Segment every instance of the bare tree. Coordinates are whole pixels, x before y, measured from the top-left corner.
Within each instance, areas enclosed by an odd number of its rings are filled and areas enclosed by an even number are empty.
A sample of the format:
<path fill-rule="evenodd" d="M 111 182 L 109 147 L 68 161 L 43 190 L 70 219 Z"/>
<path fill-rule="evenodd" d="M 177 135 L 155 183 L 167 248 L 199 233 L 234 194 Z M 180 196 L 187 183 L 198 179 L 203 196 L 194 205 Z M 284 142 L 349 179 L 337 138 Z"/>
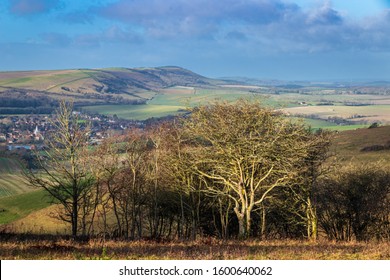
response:
<path fill-rule="evenodd" d="M 92 192 L 94 184 L 94 178 L 89 168 L 87 159 L 88 152 L 87 150 L 89 134 L 89 128 L 81 123 L 78 115 L 73 113 L 73 103 L 61 102 L 55 119 L 52 123 L 55 129 L 46 142 L 46 147 L 44 151 L 36 153 L 39 165 L 39 171 L 32 171 L 26 172 L 26 176 L 31 185 L 45 189 L 55 202 L 60 204 L 64 207 L 59 214 L 59 218 L 64 221 L 71 224 L 71 232 L 75 238 L 80 232 L 80 224 L 82 229 L 82 234 L 86 234 L 87 224 L 88 222 L 87 217 L 93 209 L 94 199 Z"/>
<path fill-rule="evenodd" d="M 263 202 L 271 196 L 275 189 L 286 186 L 298 176 L 300 169 L 309 153 L 311 133 L 305 125 L 287 119 L 278 112 L 264 107 L 258 102 L 250 102 L 243 99 L 235 103 L 218 102 L 193 109 L 191 115 L 185 121 L 185 127 L 195 140 L 197 138 L 198 148 L 193 160 L 195 164 L 195 172 L 207 179 L 208 184 L 206 192 L 210 195 L 225 197 L 231 200 L 239 225 L 239 236 L 243 238 L 251 236 L 252 216 L 253 211 L 260 207 L 265 208 Z"/>
<path fill-rule="evenodd" d="M 390 172 L 384 162 L 362 163 L 348 164 L 330 176 L 322 180 L 318 195 L 319 203 L 318 207 L 320 224 L 326 233 L 331 239 L 344 240 L 351 240 L 354 236 L 357 241 L 365 241 L 375 239 L 388 239 L 390 235 Z"/>

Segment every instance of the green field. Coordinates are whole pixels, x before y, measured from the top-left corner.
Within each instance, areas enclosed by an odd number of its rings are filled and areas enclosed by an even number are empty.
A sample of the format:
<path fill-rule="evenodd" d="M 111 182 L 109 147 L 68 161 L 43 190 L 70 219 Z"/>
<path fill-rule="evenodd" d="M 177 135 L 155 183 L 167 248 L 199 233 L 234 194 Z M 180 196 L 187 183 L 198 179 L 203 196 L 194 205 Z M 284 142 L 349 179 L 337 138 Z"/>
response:
<path fill-rule="evenodd" d="M 14 195 L 13 196 L 0 198 L 0 224 L 5 224 L 24 217 L 33 212 L 47 207 L 50 205 L 49 200 L 45 191 L 43 190 L 39 190 L 22 194 Z"/>
<path fill-rule="evenodd" d="M 49 206 L 45 191 L 34 188 L 28 185 L 21 172 L 23 167 L 21 163 L 16 159 L 0 157 L 0 224 L 5 224 L 22 218 L 33 212 L 46 207 Z"/>
<path fill-rule="evenodd" d="M 322 129 L 330 130 L 335 131 L 340 131 L 353 130 L 362 128 L 366 128 L 370 125 L 362 124 L 342 125 L 336 125 L 333 123 L 329 121 L 318 119 L 303 118 L 303 121 L 313 129 L 315 130 Z"/>
<path fill-rule="evenodd" d="M 82 107 L 84 111 L 108 115 L 112 115 L 116 114 L 119 118 L 130 119 L 143 120 L 154 117 L 162 117 L 170 115 L 177 115 L 187 108 L 196 106 L 219 100 L 233 101 L 242 98 L 254 98 L 253 95 L 244 90 L 232 89 L 198 89 L 182 87 L 171 87 L 163 90 L 157 93 L 155 92 L 147 92 L 138 94 L 141 96 L 147 96 L 150 98 L 145 105 L 108 105 L 88 106 Z M 257 95 L 255 99 L 263 100 L 266 105 L 275 105 L 276 103 L 272 99 L 266 98 L 269 96 L 263 96 Z"/>
<path fill-rule="evenodd" d="M 170 115 L 175 115 L 179 113 L 179 110 L 185 109 L 185 106 L 162 105 L 103 105 L 99 106 L 89 106 L 83 107 L 84 111 L 106 115 L 112 115 L 116 114 L 120 118 L 126 119 L 143 120 L 153 117 L 162 117 Z"/>

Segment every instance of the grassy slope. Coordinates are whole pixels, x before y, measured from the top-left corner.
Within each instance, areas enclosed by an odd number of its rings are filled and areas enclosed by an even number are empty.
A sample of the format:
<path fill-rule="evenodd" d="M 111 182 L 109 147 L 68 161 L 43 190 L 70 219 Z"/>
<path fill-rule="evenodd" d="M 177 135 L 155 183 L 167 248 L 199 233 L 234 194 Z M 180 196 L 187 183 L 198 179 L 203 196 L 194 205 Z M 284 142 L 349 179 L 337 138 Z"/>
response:
<path fill-rule="evenodd" d="M 47 207 L 49 206 L 48 198 L 46 192 L 42 190 L 38 190 L 22 194 L 14 195 L 13 196 L 0 198 L 0 224 L 5 224 L 24 217 L 33 212 Z"/>
<path fill-rule="evenodd" d="M 116 78 L 108 73 L 104 73 L 99 70 L 59 70 L 57 71 L 42 71 L 20 72 L 0 72 L 0 91 L 2 87 L 9 88 L 7 87 L 35 90 L 48 93 L 46 94 L 55 99 L 63 98 L 86 103 L 102 103 L 101 97 L 106 96 L 111 96 L 114 98 L 121 96 L 125 100 L 137 100 L 141 98 L 134 96 L 124 93 L 126 92 L 106 93 L 102 94 L 97 88 L 107 89 L 107 85 L 102 82 L 103 80 L 108 81 L 112 80 L 117 81 Z"/>
<path fill-rule="evenodd" d="M 21 169 L 22 167 L 20 162 L 14 159 L 0 157 L 0 197 L 8 196 L 28 192 L 32 190 L 27 184 L 24 179 L 21 173 Z"/>
<path fill-rule="evenodd" d="M 341 159 L 346 161 L 361 162 L 370 162 L 374 161 L 383 160 L 386 164 L 390 163 L 390 150 L 374 151 L 366 152 L 362 152 L 361 149 L 368 146 L 377 145 L 386 145 L 390 140 L 390 126 L 384 126 L 380 127 L 371 129 L 365 128 L 341 132 L 336 135 L 334 143 L 332 149 L 337 155 Z"/>
<path fill-rule="evenodd" d="M 4 224 L 22 218 L 35 211 L 44 208 L 48 206 L 47 199 L 43 200 L 44 192 L 42 191 L 37 191 L 28 185 L 21 174 L 21 170 L 22 166 L 20 162 L 14 159 L 8 158 L 0 158 L 0 224 Z"/>
<path fill-rule="evenodd" d="M 65 70 L 61 71 L 31 71 L 29 76 L 22 77 L 18 77 L 16 71 L 13 76 L 0 75 L 0 86 L 31 89 L 40 90 L 48 90 L 58 86 L 72 83 L 73 81 L 77 81 L 90 78 L 89 75 L 79 70 Z"/>

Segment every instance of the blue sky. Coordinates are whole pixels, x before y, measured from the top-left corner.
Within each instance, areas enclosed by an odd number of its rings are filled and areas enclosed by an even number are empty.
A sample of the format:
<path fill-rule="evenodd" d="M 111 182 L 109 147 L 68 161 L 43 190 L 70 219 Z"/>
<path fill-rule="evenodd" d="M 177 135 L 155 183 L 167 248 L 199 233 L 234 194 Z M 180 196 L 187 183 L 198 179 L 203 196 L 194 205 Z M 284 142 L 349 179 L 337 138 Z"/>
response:
<path fill-rule="evenodd" d="M 209 77 L 238 76 L 292 80 L 348 80 L 361 79 L 390 80 L 390 0 L 233 0 L 18 0 L 1 0 L 0 5 L 0 71 L 23 70 L 153 66 L 178 65 Z"/>

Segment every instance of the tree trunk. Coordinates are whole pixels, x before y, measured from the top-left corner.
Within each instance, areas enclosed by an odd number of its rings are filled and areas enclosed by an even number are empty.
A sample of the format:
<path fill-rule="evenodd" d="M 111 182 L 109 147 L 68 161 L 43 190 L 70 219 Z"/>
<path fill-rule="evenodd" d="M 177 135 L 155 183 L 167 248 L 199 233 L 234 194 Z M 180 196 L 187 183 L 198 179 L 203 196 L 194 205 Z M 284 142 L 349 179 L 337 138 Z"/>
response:
<path fill-rule="evenodd" d="M 311 202 L 310 198 L 307 198 L 307 206 L 306 210 L 307 224 L 307 237 L 309 240 L 310 241 L 315 241 L 317 240 L 318 232 L 318 225 L 317 227 L 318 221 L 316 213 L 316 210 Z"/>
<path fill-rule="evenodd" d="M 239 238 L 242 239 L 246 239 L 247 237 L 246 230 L 245 217 L 244 213 L 240 213 L 236 207 L 235 210 L 234 208 L 238 220 L 239 226 Z"/>
<path fill-rule="evenodd" d="M 77 237 L 78 227 L 78 209 L 77 196 L 75 197 L 74 195 L 72 205 L 72 235 L 73 237 Z"/>
<path fill-rule="evenodd" d="M 251 216 L 251 209 L 248 208 L 246 211 L 245 228 L 246 226 L 246 238 L 250 237 L 251 233 L 251 221 L 252 223 Z"/>
<path fill-rule="evenodd" d="M 261 211 L 262 215 L 261 222 L 261 228 L 260 235 L 262 240 L 266 240 L 267 236 L 266 235 L 266 210 L 264 205 L 262 205 Z"/>

